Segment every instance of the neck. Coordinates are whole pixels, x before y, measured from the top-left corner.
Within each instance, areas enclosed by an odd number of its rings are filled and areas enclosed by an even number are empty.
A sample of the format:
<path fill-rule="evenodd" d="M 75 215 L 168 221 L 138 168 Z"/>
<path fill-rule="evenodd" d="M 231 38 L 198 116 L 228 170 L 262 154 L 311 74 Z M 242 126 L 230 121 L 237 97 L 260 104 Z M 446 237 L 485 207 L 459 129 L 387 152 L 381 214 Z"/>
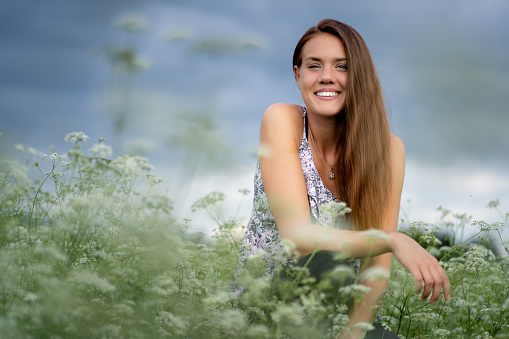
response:
<path fill-rule="evenodd" d="M 308 114 L 308 128 L 314 137 L 319 147 L 325 154 L 329 153 L 336 154 L 340 143 L 344 136 L 346 126 L 343 112 L 335 116 L 329 117 L 320 116 L 313 114 Z"/>

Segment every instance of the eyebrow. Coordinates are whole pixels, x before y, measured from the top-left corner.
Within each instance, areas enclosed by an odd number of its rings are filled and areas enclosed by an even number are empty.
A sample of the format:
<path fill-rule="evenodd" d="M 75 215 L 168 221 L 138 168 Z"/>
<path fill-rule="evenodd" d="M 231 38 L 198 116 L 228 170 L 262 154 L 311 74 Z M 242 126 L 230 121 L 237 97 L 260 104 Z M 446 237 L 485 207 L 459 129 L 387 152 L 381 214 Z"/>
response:
<path fill-rule="evenodd" d="M 322 59 L 315 57 L 309 57 L 304 60 L 306 61 L 310 61 L 308 60 L 315 61 L 320 61 L 321 63 Z M 344 58 L 336 58 L 335 61 L 338 62 L 345 61 L 348 59 Z"/>

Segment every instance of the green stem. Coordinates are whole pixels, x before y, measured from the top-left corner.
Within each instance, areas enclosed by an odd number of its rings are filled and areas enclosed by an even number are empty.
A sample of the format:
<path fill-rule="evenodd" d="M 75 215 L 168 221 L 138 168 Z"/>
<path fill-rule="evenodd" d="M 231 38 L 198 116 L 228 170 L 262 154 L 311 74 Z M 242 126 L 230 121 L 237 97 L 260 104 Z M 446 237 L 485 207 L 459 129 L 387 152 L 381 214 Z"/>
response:
<path fill-rule="evenodd" d="M 464 244 L 473 238 L 479 235 L 483 231 L 479 231 L 479 232 L 472 236 L 471 237 L 460 244 L 458 245 L 454 245 L 449 252 L 446 253 L 443 257 L 438 260 L 440 262 L 444 260 L 454 249 L 456 247 Z"/>
<path fill-rule="evenodd" d="M 497 232 L 501 241 L 501 243 L 503 247 L 507 254 L 509 254 L 509 249 L 506 245 L 505 247 L 504 240 L 502 238 L 501 234 L 499 230 L 497 230 Z"/>
<path fill-rule="evenodd" d="M 53 172 L 55 168 L 55 163 L 53 160 L 52 169 L 48 174 L 43 180 L 39 186 L 34 197 L 30 213 L 29 230 L 32 226 L 32 221 L 34 220 L 34 216 L 33 215 L 37 198 L 44 184 L 51 175 Z M 36 166 L 39 170 L 41 174 L 42 177 L 44 177 L 40 168 L 37 162 L 36 161 Z M 35 224 L 34 227 L 36 226 Z"/>

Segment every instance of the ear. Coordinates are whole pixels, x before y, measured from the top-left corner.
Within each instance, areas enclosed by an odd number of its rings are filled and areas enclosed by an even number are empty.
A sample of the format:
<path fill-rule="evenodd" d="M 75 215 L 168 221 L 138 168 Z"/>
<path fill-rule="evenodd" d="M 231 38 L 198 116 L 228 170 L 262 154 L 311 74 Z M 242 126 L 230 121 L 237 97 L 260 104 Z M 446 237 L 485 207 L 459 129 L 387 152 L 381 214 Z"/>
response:
<path fill-rule="evenodd" d="M 294 73 L 294 76 L 298 86 L 300 89 L 300 75 L 299 68 L 296 66 L 295 65 L 293 69 Z"/>

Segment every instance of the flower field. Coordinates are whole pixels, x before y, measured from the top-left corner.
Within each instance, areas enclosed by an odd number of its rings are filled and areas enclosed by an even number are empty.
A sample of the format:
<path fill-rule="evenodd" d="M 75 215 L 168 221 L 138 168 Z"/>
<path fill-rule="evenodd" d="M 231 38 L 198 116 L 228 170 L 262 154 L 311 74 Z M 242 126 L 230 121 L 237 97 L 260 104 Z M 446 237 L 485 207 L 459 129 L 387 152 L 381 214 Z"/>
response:
<path fill-rule="evenodd" d="M 261 255 L 248 261 L 249 270 L 234 276 L 239 252 L 240 240 L 236 234 L 240 226 L 237 220 L 218 218 L 213 215 L 214 208 L 224 200 L 224 194 L 214 192 L 196 202 L 192 209 L 209 211 L 216 226 L 213 239 L 196 236 L 192 230 L 192 219 L 176 220 L 173 215 L 173 202 L 168 196 L 159 194 L 157 188 L 161 180 L 149 173 L 154 169 L 145 158 L 135 155 L 123 155 L 112 158 L 112 150 L 101 137 L 85 152 L 84 145 L 91 142 L 85 134 L 73 132 L 65 136 L 71 147 L 67 153 L 47 155 L 18 145 L 22 162 L 0 160 L 0 338 L 334 338 L 348 319 L 346 306 L 326 299 L 326 292 L 331 287 L 327 282 L 315 284 L 303 268 L 297 281 L 276 286 L 264 273 L 265 267 Z M 447 244 L 436 226 L 420 223 L 408 223 L 404 229 L 441 261 L 452 282 L 452 301 L 446 302 L 441 298 L 433 307 L 414 294 L 412 277 L 395 261 L 393 265 L 392 276 L 380 312 L 384 324 L 404 338 L 509 338 L 509 245 L 502 235 L 509 228 L 507 213 L 499 223 L 470 222 L 480 230 L 473 238 L 460 243 L 455 237 L 459 230 L 471 221 L 463 215 L 445 223 L 439 229 L 447 231 Z M 365 291 L 356 285 L 342 287 L 344 293 L 360 299 Z M 353 272 L 337 269 L 330 279 L 342 279 Z M 231 288 L 234 281 L 247 287 L 244 293 L 238 294 Z M 277 290 L 290 291 L 286 299 L 276 298 Z M 497 209 L 497 200 L 488 206 Z M 239 190 L 239 196 L 247 194 L 246 190 Z"/>

